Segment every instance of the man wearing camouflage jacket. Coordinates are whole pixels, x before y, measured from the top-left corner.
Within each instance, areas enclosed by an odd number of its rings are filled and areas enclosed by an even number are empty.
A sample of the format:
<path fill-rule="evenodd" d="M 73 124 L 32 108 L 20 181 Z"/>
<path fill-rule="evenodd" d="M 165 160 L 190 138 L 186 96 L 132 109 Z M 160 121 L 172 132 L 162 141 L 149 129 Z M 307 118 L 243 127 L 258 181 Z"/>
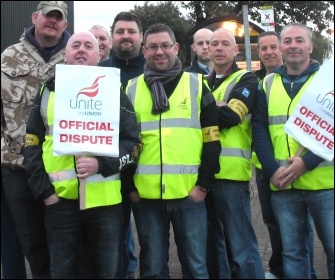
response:
<path fill-rule="evenodd" d="M 1 174 L 3 181 L 3 185 L 8 203 L 22 247 L 23 252 L 30 264 L 33 278 L 50 278 L 50 261 L 47 248 L 44 220 L 44 205 L 36 202 L 29 186 L 24 167 L 21 150 L 24 146 L 24 140 L 26 128 L 26 121 L 39 87 L 53 76 L 56 64 L 63 62 L 63 52 L 70 35 L 66 30 L 67 26 L 67 5 L 62 1 L 40 1 L 36 11 L 31 15 L 33 25 L 25 31 L 19 43 L 8 47 L 1 55 Z"/>

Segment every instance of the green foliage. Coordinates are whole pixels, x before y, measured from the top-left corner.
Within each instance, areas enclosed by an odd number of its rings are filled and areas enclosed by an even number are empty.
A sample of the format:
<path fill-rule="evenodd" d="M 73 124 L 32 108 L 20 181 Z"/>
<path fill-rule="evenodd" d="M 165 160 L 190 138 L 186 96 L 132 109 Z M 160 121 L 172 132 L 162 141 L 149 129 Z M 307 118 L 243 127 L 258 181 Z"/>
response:
<path fill-rule="evenodd" d="M 251 21 L 256 22 L 261 22 L 261 16 L 259 8 L 262 6 L 273 6 L 275 14 L 276 31 L 280 32 L 285 25 L 292 22 L 299 22 L 305 24 L 313 29 L 314 35 L 314 50 L 311 56 L 321 62 L 322 62 L 324 58 L 329 57 L 332 53 L 332 48 L 333 44 L 329 39 L 328 35 L 324 36 L 320 34 L 328 33 L 333 30 L 329 29 L 334 25 L 334 1 L 174 1 L 179 3 L 180 7 L 186 9 L 188 12 L 188 19 L 192 21 L 194 25 L 215 17 L 226 15 L 242 17 L 242 5 L 248 5 L 248 11 Z"/>
<path fill-rule="evenodd" d="M 333 24 L 334 18 L 333 11 L 334 5 L 334 1 L 174 1 L 179 3 L 180 7 L 186 9 L 189 13 L 188 17 L 195 24 L 217 16 L 227 15 L 242 16 L 242 5 L 248 5 L 248 12 L 252 21 L 256 22 L 260 22 L 261 15 L 258 9 L 262 6 L 273 6 L 275 11 L 276 19 L 276 31 L 279 33 L 284 26 L 291 22 L 298 22 L 311 25 L 315 33 L 319 34 L 323 31 L 325 32 Z"/>
<path fill-rule="evenodd" d="M 311 55 L 311 58 L 315 59 L 321 63 L 322 64 L 324 59 L 326 58 L 330 58 L 331 57 L 333 53 L 332 48 L 333 50 L 333 43 L 328 37 L 324 37 L 319 35 L 317 36 L 313 36 L 312 40 L 314 45 L 314 47 L 313 51 Z"/>
<path fill-rule="evenodd" d="M 306 24 L 312 28 L 314 32 L 314 50 L 311 56 L 321 62 L 331 54 L 333 43 L 329 41 L 329 37 L 321 35 L 330 30 L 334 20 L 333 10 L 334 6 L 334 1 L 159 1 L 158 5 L 156 1 L 146 1 L 143 6 L 136 5 L 132 11 L 136 13 L 142 21 L 143 27 L 143 33 L 151 25 L 158 22 L 166 23 L 174 31 L 177 41 L 180 45 L 179 56 L 184 66 L 186 61 L 186 48 L 190 47 L 185 45 L 184 36 L 195 25 L 215 17 L 228 15 L 242 18 L 242 5 L 248 5 L 248 11 L 251 21 L 256 22 L 260 22 L 261 15 L 258 7 L 270 5 L 274 7 L 275 13 L 276 31 L 280 32 L 284 26 L 291 22 L 298 22 Z M 186 11 L 183 15 L 181 10 Z"/>

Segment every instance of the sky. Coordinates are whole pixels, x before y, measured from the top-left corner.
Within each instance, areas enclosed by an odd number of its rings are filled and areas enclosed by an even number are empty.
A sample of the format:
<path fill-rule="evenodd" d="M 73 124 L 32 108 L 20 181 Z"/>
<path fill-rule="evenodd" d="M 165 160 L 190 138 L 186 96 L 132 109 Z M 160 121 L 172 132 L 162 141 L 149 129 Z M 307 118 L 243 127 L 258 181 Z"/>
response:
<path fill-rule="evenodd" d="M 119 12 L 124 11 L 128 11 L 134 8 L 135 4 L 140 6 L 144 5 L 145 1 L 74 1 L 74 32 L 89 30 L 92 26 L 97 24 L 101 25 L 110 30 L 109 26 L 111 26 L 113 22 L 114 18 Z"/>

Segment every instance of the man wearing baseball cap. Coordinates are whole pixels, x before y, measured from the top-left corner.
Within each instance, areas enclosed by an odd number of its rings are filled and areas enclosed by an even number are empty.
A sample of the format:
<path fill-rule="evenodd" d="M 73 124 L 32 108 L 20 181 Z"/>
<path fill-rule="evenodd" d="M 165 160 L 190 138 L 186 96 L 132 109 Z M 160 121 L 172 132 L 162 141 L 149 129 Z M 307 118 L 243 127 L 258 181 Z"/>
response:
<path fill-rule="evenodd" d="M 42 11 L 43 14 L 46 15 L 52 11 L 57 10 L 55 11 L 59 11 L 62 15 L 62 17 L 66 22 L 67 18 L 68 7 L 66 3 L 62 1 L 41 1 L 38 6 L 37 9 L 37 11 Z"/>
<path fill-rule="evenodd" d="M 44 219 L 45 201 L 38 202 L 35 198 L 29 185 L 25 170 L 22 152 L 24 144 L 27 117 L 40 86 L 48 81 L 55 74 L 55 64 L 63 62 L 63 53 L 70 34 L 66 31 L 67 25 L 67 5 L 62 1 L 41 1 L 31 16 L 33 25 L 25 30 L 21 38 L 20 42 L 5 49 L 1 55 L 1 162 L 1 168 L 2 184 L 10 213 L 14 224 L 24 254 L 30 265 L 33 279 L 50 279 L 50 260 L 47 246 Z M 1 254 L 2 264 L 7 263 L 14 263 L 17 258 L 9 251 Z M 14 248 L 14 235 L 6 235 L 1 237 L 1 243 L 6 242 L 9 248 Z M 15 271 L 19 267 L 10 267 L 9 272 L 5 278 L 14 279 Z M 2 226 L 7 221 L 1 220 Z"/>

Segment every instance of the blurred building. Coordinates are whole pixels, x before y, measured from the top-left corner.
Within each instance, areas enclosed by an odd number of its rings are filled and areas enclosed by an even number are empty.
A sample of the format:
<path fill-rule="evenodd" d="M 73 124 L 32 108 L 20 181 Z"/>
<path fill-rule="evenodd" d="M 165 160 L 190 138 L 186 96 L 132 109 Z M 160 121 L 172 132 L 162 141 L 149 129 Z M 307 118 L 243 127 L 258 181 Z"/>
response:
<path fill-rule="evenodd" d="M 1 1 L 1 53 L 9 46 L 18 42 L 25 29 L 31 26 L 32 22 L 31 15 L 36 9 L 40 1 Z M 74 31 L 74 1 L 64 1 L 68 6 L 68 26 L 67 31 L 72 35 Z"/>

